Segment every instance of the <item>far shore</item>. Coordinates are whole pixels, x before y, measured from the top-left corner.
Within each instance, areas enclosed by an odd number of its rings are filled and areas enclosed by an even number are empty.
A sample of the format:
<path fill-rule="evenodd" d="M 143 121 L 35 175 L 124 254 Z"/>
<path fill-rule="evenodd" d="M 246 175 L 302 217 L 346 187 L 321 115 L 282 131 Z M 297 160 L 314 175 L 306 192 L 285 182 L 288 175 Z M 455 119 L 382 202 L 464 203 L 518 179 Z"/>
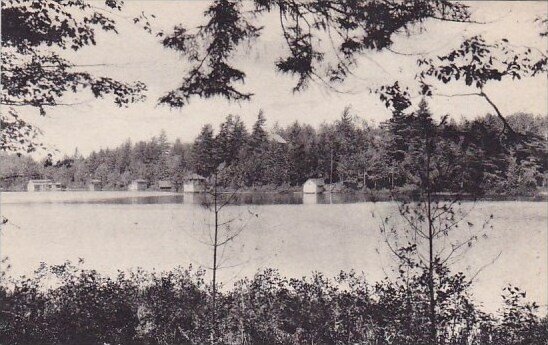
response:
<path fill-rule="evenodd" d="M 93 200 L 98 198 L 103 199 L 153 197 L 176 196 L 198 194 L 202 193 L 187 193 L 180 191 L 164 191 L 151 189 L 143 191 L 113 190 L 91 191 L 83 189 L 68 189 L 61 191 L 33 192 L 21 191 L 0 191 L 1 202 L 17 203 L 26 201 L 30 198 L 55 202 L 62 201 L 67 199 L 81 201 Z M 325 191 L 315 195 L 327 196 L 332 195 L 336 197 L 350 197 L 354 196 L 360 200 L 366 202 L 407 201 L 419 200 L 419 195 L 407 190 L 403 191 L 375 190 L 340 190 L 338 191 Z M 439 200 L 451 200 L 458 199 L 464 201 L 535 201 L 544 202 L 548 201 L 548 192 L 544 191 L 538 191 L 534 193 L 517 195 L 515 194 L 490 194 L 480 195 L 449 193 L 436 193 L 433 197 Z M 234 190 L 226 189 L 219 192 L 223 194 L 254 195 L 301 195 L 314 196 L 314 194 L 304 194 L 300 188 L 290 188 L 281 190 L 271 189 L 254 189 L 248 188 L 246 189 Z M 7 201 L 4 197 L 8 197 Z"/>

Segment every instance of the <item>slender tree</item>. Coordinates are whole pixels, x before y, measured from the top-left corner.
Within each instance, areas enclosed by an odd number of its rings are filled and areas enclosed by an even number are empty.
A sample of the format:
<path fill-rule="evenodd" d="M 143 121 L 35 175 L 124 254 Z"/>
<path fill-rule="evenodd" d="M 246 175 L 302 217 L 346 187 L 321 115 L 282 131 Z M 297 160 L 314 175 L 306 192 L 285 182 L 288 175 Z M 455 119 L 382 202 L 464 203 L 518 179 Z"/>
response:
<path fill-rule="evenodd" d="M 453 196 L 448 202 L 435 197 L 441 186 L 437 181 L 437 173 L 434 162 L 439 158 L 439 151 L 436 150 L 439 139 L 439 125 L 434 123 L 425 101 L 422 99 L 418 111 L 413 115 L 416 120 L 414 131 L 415 135 L 409 138 L 419 170 L 414 170 L 419 180 L 419 200 L 415 202 L 401 202 L 398 208 L 401 223 L 392 223 L 386 218 L 381 226 L 382 233 L 386 235 L 386 243 L 398 260 L 411 270 L 418 270 L 423 277 L 422 283 L 426 287 L 428 322 L 428 343 L 434 345 L 440 343 L 439 333 L 445 322 L 441 316 L 446 312 L 444 301 L 447 297 L 447 292 L 441 289 L 448 277 L 447 275 L 454 260 L 460 257 L 480 239 L 488 236 L 489 218 L 483 225 L 477 226 L 468 220 L 469 211 L 462 207 L 459 195 Z M 463 228 L 467 229 L 464 235 L 459 230 Z"/>
<path fill-rule="evenodd" d="M 214 171 L 213 174 L 209 177 L 206 189 L 207 196 L 202 203 L 202 206 L 206 208 L 213 216 L 213 222 L 208 244 L 212 250 L 212 265 L 210 268 L 212 273 L 211 308 L 212 321 L 211 344 L 218 344 L 218 340 L 220 336 L 219 321 L 219 316 L 218 291 L 219 287 L 218 276 L 218 271 L 226 267 L 228 259 L 226 249 L 242 232 L 245 228 L 246 222 L 242 222 L 238 217 L 232 218 L 223 214 L 225 208 L 233 204 L 237 201 L 237 197 L 238 189 L 228 193 L 223 193 L 219 184 L 220 179 L 220 175 L 227 173 L 226 169 L 226 165 L 223 161 Z M 239 224 L 236 220 L 240 220 Z"/>

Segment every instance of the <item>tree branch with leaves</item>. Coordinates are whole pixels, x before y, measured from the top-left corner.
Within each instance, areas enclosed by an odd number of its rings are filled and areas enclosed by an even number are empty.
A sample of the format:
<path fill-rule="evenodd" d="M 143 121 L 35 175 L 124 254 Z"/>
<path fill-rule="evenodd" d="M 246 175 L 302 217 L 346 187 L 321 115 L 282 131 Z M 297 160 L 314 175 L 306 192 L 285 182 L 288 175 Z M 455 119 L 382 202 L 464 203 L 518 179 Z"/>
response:
<path fill-rule="evenodd" d="M 235 83 L 245 83 L 246 73 L 241 69 L 234 67 L 232 61 L 238 49 L 245 42 L 249 42 L 260 37 L 262 30 L 260 23 L 261 16 L 270 13 L 276 13 L 286 49 L 286 55 L 278 58 L 275 63 L 276 71 L 297 77 L 297 84 L 293 87 L 293 92 L 304 91 L 310 82 L 316 82 L 335 90 L 334 84 L 344 81 L 357 65 L 357 58 L 371 51 L 386 49 L 392 45 L 394 36 L 406 31 L 410 26 L 421 23 L 428 19 L 448 21 L 470 22 L 470 15 L 466 5 L 444 0 L 398 1 L 394 0 L 372 1 L 316 0 L 311 1 L 295 0 L 255 0 L 249 4 L 239 0 L 214 0 L 204 13 L 207 23 L 190 30 L 179 24 L 170 33 L 158 32 L 164 46 L 181 52 L 193 65 L 185 75 L 181 86 L 160 98 L 159 103 L 178 108 L 185 106 L 193 96 L 208 98 L 220 96 L 232 101 L 249 101 L 254 94 L 236 89 Z M 328 37 L 330 45 L 325 48 L 321 41 Z"/>
<path fill-rule="evenodd" d="M 0 104 L 8 108 L 8 112 L 2 112 L 2 130 L 11 134 L 1 136 L 0 150 L 6 151 L 33 152 L 42 145 L 34 140 L 39 132 L 31 123 L 22 123 L 19 112 L 14 107 L 20 107 L 39 110 L 40 115 L 45 115 L 47 108 L 73 104 L 64 102 L 63 97 L 88 89 L 95 98 L 112 95 L 116 105 L 122 107 L 145 99 L 144 92 L 147 88 L 142 82 L 128 83 L 102 76 L 96 76 L 89 72 L 82 70 L 83 66 L 78 65 L 60 56 L 58 51 L 69 50 L 77 51 L 87 46 L 95 45 L 97 30 L 116 33 L 116 21 L 108 13 L 100 10 L 121 11 L 123 2 L 118 0 L 105 0 L 103 9 L 90 2 L 81 0 L 75 1 L 64 0 L 60 1 L 6 0 L 1 3 L 2 19 L 2 67 Z"/>

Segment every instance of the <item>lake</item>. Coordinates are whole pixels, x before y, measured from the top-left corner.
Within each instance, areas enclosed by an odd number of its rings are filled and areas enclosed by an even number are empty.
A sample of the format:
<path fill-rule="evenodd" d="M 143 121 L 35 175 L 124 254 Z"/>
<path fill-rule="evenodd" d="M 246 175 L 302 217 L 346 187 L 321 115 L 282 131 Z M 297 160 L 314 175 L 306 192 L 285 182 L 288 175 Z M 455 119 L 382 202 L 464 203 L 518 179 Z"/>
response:
<path fill-rule="evenodd" d="M 210 266 L 212 253 L 208 243 L 213 215 L 202 207 L 200 196 L 169 193 L 139 192 L 70 192 L 26 193 L 6 192 L 1 194 L 1 214 L 10 220 L 2 230 L 0 240 L 0 256 L 9 256 L 10 276 L 29 275 L 42 262 L 55 265 L 68 260 L 76 262 L 80 258 L 85 260 L 84 266 L 112 275 L 119 269 L 142 267 L 149 270 L 166 270 L 179 265 Z M 300 277 L 318 271 L 333 277 L 338 271 L 353 269 L 366 275 L 372 283 L 390 274 L 393 263 L 379 230 L 381 219 L 396 213 L 396 204 L 392 202 L 371 202 L 362 196 L 282 194 L 247 194 L 240 197 L 238 205 L 231 205 L 222 210 L 220 222 L 227 222 L 233 233 L 242 229 L 240 234 L 224 248 L 222 258 L 225 268 L 220 273 L 221 282 L 230 286 L 236 279 L 251 275 L 261 268 L 269 267 L 278 268 L 285 276 Z M 476 279 L 473 291 L 478 301 L 482 301 L 487 311 L 495 311 L 500 305 L 500 291 L 509 282 L 526 290 L 529 298 L 544 306 L 547 302 L 547 262 L 548 211 L 546 202 L 514 201 L 473 202 L 463 203 L 464 210 L 470 213 L 468 219 L 479 226 L 492 214 L 492 230 L 453 267 L 471 274 L 484 267 Z"/>

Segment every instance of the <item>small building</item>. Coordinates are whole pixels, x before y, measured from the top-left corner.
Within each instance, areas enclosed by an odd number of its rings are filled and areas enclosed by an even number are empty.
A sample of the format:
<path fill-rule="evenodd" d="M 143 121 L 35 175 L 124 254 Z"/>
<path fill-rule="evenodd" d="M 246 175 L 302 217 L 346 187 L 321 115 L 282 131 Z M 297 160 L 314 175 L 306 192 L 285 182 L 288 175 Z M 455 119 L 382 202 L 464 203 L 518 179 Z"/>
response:
<path fill-rule="evenodd" d="M 44 179 L 40 180 L 29 180 L 28 184 L 27 185 L 27 191 L 30 192 L 34 192 L 51 191 L 53 187 L 53 181 L 52 181 L 48 179 Z"/>
<path fill-rule="evenodd" d="M 287 144 L 287 141 L 282 137 L 279 134 L 275 133 L 271 133 L 268 135 L 268 139 L 271 141 L 281 144 Z"/>
<path fill-rule="evenodd" d="M 29 180 L 28 184 L 27 185 L 27 191 L 32 192 L 57 191 L 61 191 L 65 189 L 65 186 L 60 183 L 57 183 L 52 181 L 48 179 L 43 179 L 41 180 Z"/>
<path fill-rule="evenodd" d="M 128 190 L 131 191 L 145 191 L 148 187 L 148 181 L 143 179 L 136 179 L 128 186 Z"/>
<path fill-rule="evenodd" d="M 197 193 L 204 192 L 205 190 L 205 183 L 206 179 L 204 177 L 197 174 L 193 174 L 188 176 L 184 179 L 183 186 L 183 191 L 186 193 Z"/>
<path fill-rule="evenodd" d="M 88 182 L 88 190 L 91 191 L 101 191 L 102 189 L 102 184 L 101 180 L 95 179 L 93 179 Z"/>
<path fill-rule="evenodd" d="M 165 180 L 160 180 L 162 181 L 158 181 L 158 184 L 159 190 L 164 191 L 169 191 L 173 190 L 173 185 L 171 181 Z"/>
<path fill-rule="evenodd" d="M 325 184 L 323 179 L 321 178 L 309 178 L 303 185 L 303 193 L 308 194 L 314 194 L 321 193 L 323 192 L 325 188 Z"/>

